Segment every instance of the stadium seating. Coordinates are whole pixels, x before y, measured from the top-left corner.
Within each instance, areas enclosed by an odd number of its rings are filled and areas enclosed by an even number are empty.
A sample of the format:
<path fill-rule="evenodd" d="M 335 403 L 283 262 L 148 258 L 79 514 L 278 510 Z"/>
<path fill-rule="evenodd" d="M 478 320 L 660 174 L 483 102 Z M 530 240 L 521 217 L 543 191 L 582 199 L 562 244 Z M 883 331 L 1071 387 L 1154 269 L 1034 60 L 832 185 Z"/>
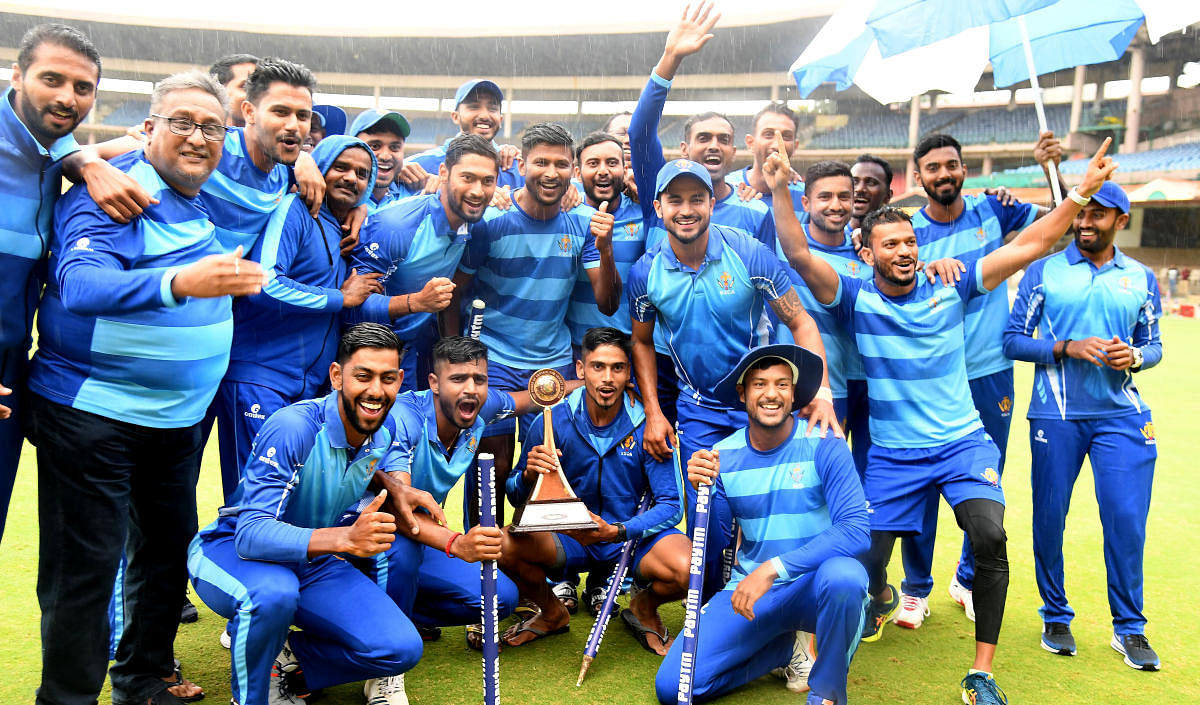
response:
<path fill-rule="evenodd" d="M 150 105 L 149 100 L 128 100 L 119 104 L 100 120 L 101 124 L 125 127 L 140 125 L 149 113 Z"/>
<path fill-rule="evenodd" d="M 1117 155 L 1121 172 L 1188 170 L 1200 170 L 1200 142 L 1191 142 L 1160 149 Z M 1063 174 L 1083 174 L 1089 161 L 1084 158 L 1065 162 L 1060 166 Z M 1037 165 L 1030 165 L 1000 172 L 1004 174 L 1042 174 L 1041 167 Z"/>

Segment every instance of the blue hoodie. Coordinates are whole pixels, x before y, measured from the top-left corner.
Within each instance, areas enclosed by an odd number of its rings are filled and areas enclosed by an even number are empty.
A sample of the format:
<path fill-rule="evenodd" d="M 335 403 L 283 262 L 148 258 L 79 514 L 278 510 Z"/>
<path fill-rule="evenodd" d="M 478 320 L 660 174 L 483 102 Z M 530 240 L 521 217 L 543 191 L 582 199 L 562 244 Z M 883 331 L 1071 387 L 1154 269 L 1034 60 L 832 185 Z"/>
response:
<path fill-rule="evenodd" d="M 580 387 L 551 409 L 556 446 L 562 453 L 563 470 L 572 489 L 591 511 L 610 523 L 624 522 L 628 538 L 638 538 L 655 534 L 677 525 L 683 517 L 682 500 L 684 493 L 682 468 L 672 461 L 660 462 L 643 449 L 645 413 L 642 405 L 624 395 L 624 408 L 610 425 L 599 429 L 592 423 L 585 404 L 585 388 Z M 522 456 L 507 481 L 507 496 L 514 505 L 523 504 L 533 488 L 522 478 L 529 449 L 543 443 L 544 423 L 540 418 L 532 426 L 529 439 L 522 443 Z M 636 516 L 641 496 L 648 488 L 652 494 L 653 503 L 642 515 Z"/>
<path fill-rule="evenodd" d="M 327 381 L 329 363 L 335 359 L 343 307 L 342 285 L 350 269 L 340 254 L 341 226 L 325 203 L 315 220 L 297 194 L 289 194 L 273 213 L 262 236 L 256 242 L 248 257 L 259 262 L 269 277 L 261 293 L 235 301 L 233 348 L 225 380 L 266 386 L 293 400 L 315 396 Z M 374 186 L 376 159 L 364 141 L 336 134 L 321 141 L 311 154 L 324 174 L 345 149 L 362 148 L 371 158 L 370 180 L 358 204 L 365 203 Z M 360 317 L 387 324 L 387 296 L 372 295 L 361 307 Z"/>

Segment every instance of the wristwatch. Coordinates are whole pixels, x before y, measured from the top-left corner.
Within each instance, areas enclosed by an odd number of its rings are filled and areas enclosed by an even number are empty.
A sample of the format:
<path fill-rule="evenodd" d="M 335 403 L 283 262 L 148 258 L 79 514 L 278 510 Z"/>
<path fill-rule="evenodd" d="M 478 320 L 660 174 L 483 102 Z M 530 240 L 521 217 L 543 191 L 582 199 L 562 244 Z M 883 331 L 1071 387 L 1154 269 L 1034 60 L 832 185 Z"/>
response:
<path fill-rule="evenodd" d="M 617 529 L 617 542 L 623 542 L 627 540 L 627 531 L 625 525 L 622 523 L 616 523 L 615 525 Z"/>

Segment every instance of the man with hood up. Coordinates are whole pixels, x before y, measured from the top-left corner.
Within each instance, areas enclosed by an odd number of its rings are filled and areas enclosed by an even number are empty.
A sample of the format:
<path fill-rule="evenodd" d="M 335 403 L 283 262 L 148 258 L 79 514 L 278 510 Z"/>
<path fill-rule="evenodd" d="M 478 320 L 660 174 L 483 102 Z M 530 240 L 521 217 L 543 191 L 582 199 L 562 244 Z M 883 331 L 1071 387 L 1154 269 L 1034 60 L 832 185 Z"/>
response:
<path fill-rule="evenodd" d="M 311 152 L 326 181 L 325 199 L 315 219 L 298 194 L 286 195 L 253 248 L 251 257 L 260 263 L 268 279 L 260 294 L 236 300 L 234 307 L 234 336 L 229 367 L 216 398 L 220 422 L 222 477 L 232 492 L 259 428 L 274 411 L 302 399 L 313 398 L 328 390 L 328 366 L 334 361 L 344 310 L 359 307 L 354 319 L 389 323 L 399 298 L 382 296 L 377 274 L 357 274 L 339 254 L 339 242 L 343 235 L 340 224 L 350 210 L 365 202 L 373 189 L 376 169 L 375 157 L 365 142 L 351 137 L 331 134 Z"/>

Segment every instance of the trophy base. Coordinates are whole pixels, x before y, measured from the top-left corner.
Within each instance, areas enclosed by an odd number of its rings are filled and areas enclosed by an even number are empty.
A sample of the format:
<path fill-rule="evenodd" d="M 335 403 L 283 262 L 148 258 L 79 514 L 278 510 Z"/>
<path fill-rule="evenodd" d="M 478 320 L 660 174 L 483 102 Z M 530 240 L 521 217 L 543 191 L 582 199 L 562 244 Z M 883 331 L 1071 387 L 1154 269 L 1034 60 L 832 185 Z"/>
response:
<path fill-rule="evenodd" d="M 531 500 L 517 510 L 512 525 L 508 528 L 511 533 L 527 533 L 547 531 L 559 531 L 598 528 L 598 524 L 592 519 L 585 504 L 578 497 L 546 500 Z"/>

